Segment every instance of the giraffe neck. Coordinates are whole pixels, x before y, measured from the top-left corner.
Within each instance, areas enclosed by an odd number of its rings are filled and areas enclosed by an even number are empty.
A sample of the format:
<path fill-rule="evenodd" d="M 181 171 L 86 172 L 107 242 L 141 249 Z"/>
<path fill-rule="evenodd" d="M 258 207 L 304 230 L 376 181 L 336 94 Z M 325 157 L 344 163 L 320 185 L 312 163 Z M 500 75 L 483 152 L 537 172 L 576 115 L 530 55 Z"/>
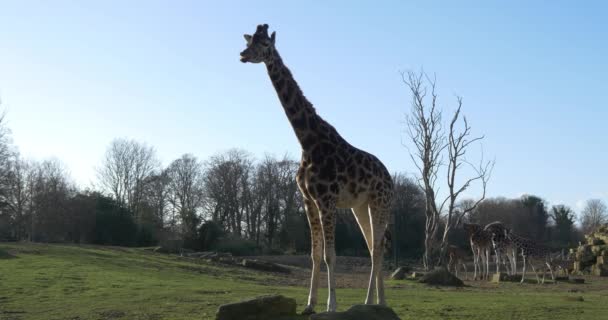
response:
<path fill-rule="evenodd" d="M 298 140 L 304 150 L 310 149 L 314 143 L 330 136 L 332 132 L 339 136 L 335 130 L 317 114 L 313 106 L 304 95 L 289 69 L 283 62 L 277 50 L 273 50 L 271 54 L 271 59 L 265 62 L 269 76 L 280 100 L 286 115 L 292 126 Z"/>

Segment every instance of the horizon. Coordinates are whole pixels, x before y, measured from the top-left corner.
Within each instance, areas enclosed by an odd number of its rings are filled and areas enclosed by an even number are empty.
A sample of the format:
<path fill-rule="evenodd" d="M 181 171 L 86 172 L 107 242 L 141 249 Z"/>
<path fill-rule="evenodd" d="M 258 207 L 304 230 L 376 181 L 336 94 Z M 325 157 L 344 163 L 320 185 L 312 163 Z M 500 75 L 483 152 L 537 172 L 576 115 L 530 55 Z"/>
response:
<path fill-rule="evenodd" d="M 304 6 L 283 3 L 265 4 L 253 11 L 236 9 L 248 6 L 194 2 L 166 3 L 123 3 L 110 1 L 98 4 L 38 3 L 34 6 L 24 2 L 6 4 L 0 16 L 3 53 L 0 59 L 0 109 L 5 110 L 15 146 L 25 158 L 41 160 L 54 156 L 65 164 L 79 187 L 90 186 L 110 140 L 124 137 L 154 146 L 164 167 L 186 152 L 203 159 L 233 148 L 245 149 L 259 159 L 266 153 L 298 159 L 300 148 L 263 67 L 239 62 L 239 53 L 246 46 L 242 34 L 254 32 L 256 24 L 267 23 L 277 34 L 277 48 L 302 89 L 317 110 L 350 143 L 377 156 L 393 172 L 415 173 L 415 167 L 403 146 L 404 118 L 410 107 L 409 94 L 398 72 L 423 69 L 437 77 L 439 100 L 447 118 L 454 109 L 457 95 L 464 97 L 463 109 L 475 136 L 484 135 L 483 146 L 485 157 L 497 159 L 487 197 L 515 198 L 527 193 L 540 196 L 551 205 L 566 204 L 578 214 L 587 199 L 608 200 L 607 174 L 608 152 L 604 147 L 608 129 L 604 123 L 608 113 L 601 91 L 608 88 L 605 39 L 608 33 L 602 14 L 608 7 L 603 2 L 583 8 L 563 2 L 561 6 L 528 5 L 525 1 L 503 5 L 445 4 L 439 7 L 426 4 L 360 5 L 309 3 Z M 475 197 L 479 194 L 474 187 L 466 196 Z"/>

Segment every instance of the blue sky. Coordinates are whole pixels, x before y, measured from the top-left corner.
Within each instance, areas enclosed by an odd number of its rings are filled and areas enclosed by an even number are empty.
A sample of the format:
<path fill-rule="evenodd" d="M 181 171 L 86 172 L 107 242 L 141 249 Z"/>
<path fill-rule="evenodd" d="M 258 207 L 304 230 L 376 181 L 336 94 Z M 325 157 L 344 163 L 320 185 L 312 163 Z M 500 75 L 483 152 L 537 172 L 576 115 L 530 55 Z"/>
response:
<path fill-rule="evenodd" d="M 263 66 L 239 63 L 239 54 L 245 44 L 241 34 L 254 32 L 256 24 L 267 23 L 277 32 L 277 47 L 304 91 L 321 115 L 353 144 L 377 155 L 391 171 L 414 172 L 414 167 L 402 143 L 404 115 L 409 108 L 409 96 L 398 71 L 423 68 L 437 76 L 440 103 L 448 113 L 453 111 L 456 93 L 464 98 L 464 111 L 476 134 L 486 134 L 483 146 L 487 157 L 496 157 L 496 167 L 489 188 L 489 196 L 517 197 L 525 193 L 539 194 L 552 204 L 565 203 L 577 209 L 588 198 L 608 199 L 608 154 L 607 143 L 608 41 L 607 4 L 595 3 L 511 1 L 507 2 L 429 1 L 360 2 L 344 1 L 259 1 L 96 1 L 2 1 L 0 19 L 0 96 L 16 143 L 24 157 L 42 159 L 53 156 L 66 163 L 75 181 L 84 186 L 90 185 L 107 144 L 115 137 L 130 137 L 154 146 L 165 164 L 187 152 L 202 158 L 235 147 L 248 150 L 259 158 L 265 153 L 299 155 L 299 146 L 283 112 Z"/>

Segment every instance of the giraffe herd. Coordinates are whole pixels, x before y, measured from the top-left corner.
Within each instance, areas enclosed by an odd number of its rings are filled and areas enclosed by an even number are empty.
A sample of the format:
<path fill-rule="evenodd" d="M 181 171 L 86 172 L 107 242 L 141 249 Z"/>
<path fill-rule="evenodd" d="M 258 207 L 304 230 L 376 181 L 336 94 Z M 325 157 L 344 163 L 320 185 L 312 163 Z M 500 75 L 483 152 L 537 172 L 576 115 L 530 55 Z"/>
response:
<path fill-rule="evenodd" d="M 555 268 L 557 265 L 550 249 L 530 239 L 515 234 L 511 229 L 506 227 L 503 223 L 497 221 L 489 224 L 483 227 L 478 224 L 464 224 L 464 228 L 467 234 L 473 253 L 473 258 L 475 267 L 474 280 L 478 280 L 478 269 L 479 271 L 479 279 L 489 279 L 489 262 L 492 249 L 495 254 L 496 273 L 500 273 L 500 266 L 504 264 L 508 275 L 515 276 L 517 273 L 517 258 L 519 255 L 522 259 L 522 276 L 520 282 L 524 283 L 526 271 L 526 266 L 529 265 L 535 274 L 538 283 L 545 283 L 546 270 L 549 270 L 552 279 L 555 283 Z M 542 270 L 542 281 L 538 274 L 537 269 Z"/>
<path fill-rule="evenodd" d="M 319 285 L 321 261 L 323 257 L 327 268 L 328 290 L 327 311 L 335 311 L 337 307 L 336 297 L 335 262 L 335 236 L 336 208 L 350 208 L 362 232 L 369 250 L 372 263 L 365 304 L 372 304 L 375 289 L 378 304 L 385 304 L 382 268 L 384 247 L 386 240 L 385 234 L 389 220 L 389 212 L 393 196 L 393 181 L 387 169 L 378 158 L 349 144 L 333 126 L 319 116 L 313 106 L 304 95 L 289 69 L 284 63 L 275 46 L 275 31 L 268 35 L 268 24 L 258 25 L 254 35 L 244 34 L 247 45 L 240 55 L 241 63 L 263 63 L 302 150 L 300 166 L 296 176 L 297 183 L 301 191 L 311 234 L 311 249 L 312 269 L 308 302 L 303 314 L 314 313 Z M 497 272 L 500 271 L 501 258 L 507 257 L 507 272 L 514 274 L 516 270 L 516 252 L 522 255 L 525 266 L 527 260 L 536 272 L 533 262 L 541 261 L 551 268 L 550 257 L 547 250 L 531 241 L 516 235 L 500 223 L 494 223 L 484 227 L 473 224 L 465 224 L 474 258 L 474 279 L 489 277 L 489 261 L 492 249 L 496 252 Z M 461 265 L 467 274 L 463 250 L 455 247 L 448 247 L 450 263 L 457 270 Z"/>

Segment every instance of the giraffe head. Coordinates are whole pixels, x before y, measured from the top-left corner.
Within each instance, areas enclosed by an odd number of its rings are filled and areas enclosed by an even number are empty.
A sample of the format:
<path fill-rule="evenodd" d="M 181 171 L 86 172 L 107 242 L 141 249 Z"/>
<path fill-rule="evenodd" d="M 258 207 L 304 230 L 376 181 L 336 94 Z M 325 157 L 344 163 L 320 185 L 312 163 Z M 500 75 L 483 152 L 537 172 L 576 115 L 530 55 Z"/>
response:
<path fill-rule="evenodd" d="M 468 235 L 470 235 L 479 231 L 483 229 L 482 228 L 479 224 L 468 223 L 464 223 L 462 224 L 463 228 Z"/>
<path fill-rule="evenodd" d="M 247 42 L 247 48 L 240 53 L 240 61 L 244 63 L 248 62 L 255 63 L 265 62 L 271 57 L 274 50 L 275 38 L 275 32 L 272 32 L 271 36 L 268 35 L 268 27 L 267 23 L 262 25 L 258 25 L 256 31 L 253 35 L 244 34 L 244 37 Z"/>

